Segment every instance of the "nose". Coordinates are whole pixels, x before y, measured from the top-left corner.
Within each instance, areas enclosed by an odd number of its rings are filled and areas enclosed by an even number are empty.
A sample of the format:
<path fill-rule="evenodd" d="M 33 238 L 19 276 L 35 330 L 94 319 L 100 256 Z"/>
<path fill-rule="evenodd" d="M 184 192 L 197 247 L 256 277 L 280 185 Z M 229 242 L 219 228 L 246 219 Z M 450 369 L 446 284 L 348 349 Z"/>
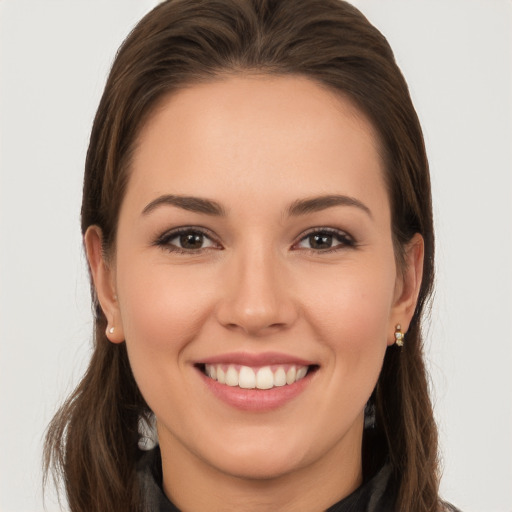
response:
<path fill-rule="evenodd" d="M 262 336 L 291 327 L 298 317 L 298 309 L 293 296 L 293 290 L 285 265 L 280 259 L 279 255 L 272 254 L 270 250 L 260 249 L 253 251 L 247 250 L 244 254 L 234 255 L 226 265 L 221 297 L 217 305 L 217 317 L 219 322 L 228 329 L 241 331 L 250 336 Z"/>

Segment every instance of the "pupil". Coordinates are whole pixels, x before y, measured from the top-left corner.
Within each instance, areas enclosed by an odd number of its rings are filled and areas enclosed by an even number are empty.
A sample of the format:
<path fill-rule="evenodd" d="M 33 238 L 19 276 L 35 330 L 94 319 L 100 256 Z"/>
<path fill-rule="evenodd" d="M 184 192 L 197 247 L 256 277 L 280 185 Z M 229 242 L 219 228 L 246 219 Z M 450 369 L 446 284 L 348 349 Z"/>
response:
<path fill-rule="evenodd" d="M 183 248 L 190 249 L 198 249 L 202 247 L 203 241 L 203 235 L 196 233 L 187 233 L 189 234 L 184 234 L 180 236 L 180 243 Z"/>
<path fill-rule="evenodd" d="M 332 235 L 326 234 L 315 234 L 310 237 L 310 246 L 315 249 L 326 249 L 332 247 Z"/>

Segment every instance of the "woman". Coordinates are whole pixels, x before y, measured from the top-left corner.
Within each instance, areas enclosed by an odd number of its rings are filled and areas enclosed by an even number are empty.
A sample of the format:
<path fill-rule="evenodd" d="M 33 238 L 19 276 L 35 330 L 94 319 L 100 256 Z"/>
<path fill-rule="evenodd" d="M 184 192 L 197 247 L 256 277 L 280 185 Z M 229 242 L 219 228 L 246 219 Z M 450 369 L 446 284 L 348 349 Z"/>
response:
<path fill-rule="evenodd" d="M 403 78 L 384 37 L 353 7 L 337 0 L 278 1 L 252 0 L 170 0 L 150 12 L 127 38 L 116 57 L 94 122 L 86 164 L 82 211 L 82 231 L 90 268 L 96 316 L 95 349 L 86 376 L 50 425 L 46 448 L 46 464 L 62 471 L 71 510 L 300 510 L 439 511 L 447 508 L 438 497 L 437 439 L 422 356 L 421 315 L 432 288 L 434 247 L 428 166 L 420 127 Z M 146 452 L 139 449 L 139 425 L 156 418 L 159 447 Z"/>

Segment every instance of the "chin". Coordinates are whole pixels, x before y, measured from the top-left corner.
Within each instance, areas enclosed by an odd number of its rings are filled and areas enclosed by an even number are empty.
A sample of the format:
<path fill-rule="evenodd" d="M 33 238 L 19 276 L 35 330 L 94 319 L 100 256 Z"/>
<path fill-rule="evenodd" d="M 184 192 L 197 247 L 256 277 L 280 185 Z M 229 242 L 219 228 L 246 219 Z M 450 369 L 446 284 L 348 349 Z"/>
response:
<path fill-rule="evenodd" d="M 306 454 L 302 454 L 291 444 L 286 447 L 286 443 L 266 442 L 262 435 L 259 443 L 242 444 L 233 442 L 226 445 L 217 444 L 217 449 L 209 454 L 209 464 L 214 468 L 223 473 L 240 479 L 257 480 L 263 480 L 276 479 L 298 470 L 307 465 Z"/>
<path fill-rule="evenodd" d="M 300 469 L 301 467 L 300 461 L 292 461 L 288 458 L 282 458 L 271 456 L 268 454 L 263 454 L 250 459 L 242 458 L 231 460 L 224 460 L 222 466 L 217 469 L 224 473 L 233 477 L 245 480 L 270 480 L 277 479 Z"/>

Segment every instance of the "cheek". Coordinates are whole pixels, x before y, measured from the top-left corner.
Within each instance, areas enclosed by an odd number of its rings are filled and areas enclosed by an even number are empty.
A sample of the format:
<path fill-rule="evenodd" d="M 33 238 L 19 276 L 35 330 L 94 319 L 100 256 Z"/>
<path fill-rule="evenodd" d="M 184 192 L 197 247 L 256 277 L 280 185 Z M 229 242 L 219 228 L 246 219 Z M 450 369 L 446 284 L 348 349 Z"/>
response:
<path fill-rule="evenodd" d="M 322 290 L 309 295 L 308 306 L 303 309 L 307 316 L 306 328 L 311 329 L 311 333 L 325 348 L 324 366 L 329 374 L 330 384 L 336 392 L 337 410 L 351 410 L 355 413 L 363 408 L 377 381 L 387 346 L 390 316 L 392 310 L 395 278 L 394 261 L 391 257 L 387 266 L 373 265 L 352 266 L 329 279 L 310 274 L 310 285 L 314 280 L 318 283 L 323 282 Z M 326 411 L 330 406 L 326 400 Z"/>
<path fill-rule="evenodd" d="M 136 380 L 145 398 L 153 391 L 167 393 L 166 389 L 156 390 L 160 383 L 178 381 L 177 366 L 185 367 L 185 349 L 196 336 L 210 310 L 212 291 L 205 286 L 205 277 L 198 272 L 192 274 L 160 264 L 154 265 L 142 260 L 138 266 L 136 258 L 132 258 L 128 266 L 124 267 L 121 260 L 118 266 L 118 290 L 123 328 L 131 366 Z"/>
<path fill-rule="evenodd" d="M 197 322 L 193 321 L 201 314 L 200 305 L 200 294 L 190 286 L 183 286 L 175 279 L 169 276 L 146 269 L 143 273 L 124 278 L 119 290 L 122 299 L 121 310 L 125 335 L 128 342 L 133 344 L 142 343 L 149 347 L 156 347 L 160 344 L 167 346 L 172 339 L 174 346 L 179 347 L 189 336 L 193 335 L 193 329 Z"/>
<path fill-rule="evenodd" d="M 324 332 L 322 338 L 329 339 L 334 349 L 343 347 L 347 351 L 360 352 L 367 346 L 386 342 L 390 316 L 393 304 L 395 280 L 395 271 L 393 259 L 388 257 L 389 264 L 385 265 L 379 263 L 362 265 L 349 265 L 334 272 L 309 272 L 307 282 L 303 283 L 301 294 L 308 303 L 304 308 L 305 314 L 310 314 L 310 323 L 314 324 L 319 332 Z"/>
<path fill-rule="evenodd" d="M 148 345 L 162 343 L 168 344 L 171 339 L 177 347 L 193 334 L 195 329 L 201 324 L 200 320 L 208 311 L 208 304 L 211 300 L 213 286 L 211 269 L 201 265 L 185 266 L 168 263 L 165 254 L 138 255 L 126 249 L 123 257 L 118 258 L 117 271 L 117 287 L 121 300 L 121 311 L 125 336 L 129 341 L 132 337 L 135 342 L 142 342 Z"/>

